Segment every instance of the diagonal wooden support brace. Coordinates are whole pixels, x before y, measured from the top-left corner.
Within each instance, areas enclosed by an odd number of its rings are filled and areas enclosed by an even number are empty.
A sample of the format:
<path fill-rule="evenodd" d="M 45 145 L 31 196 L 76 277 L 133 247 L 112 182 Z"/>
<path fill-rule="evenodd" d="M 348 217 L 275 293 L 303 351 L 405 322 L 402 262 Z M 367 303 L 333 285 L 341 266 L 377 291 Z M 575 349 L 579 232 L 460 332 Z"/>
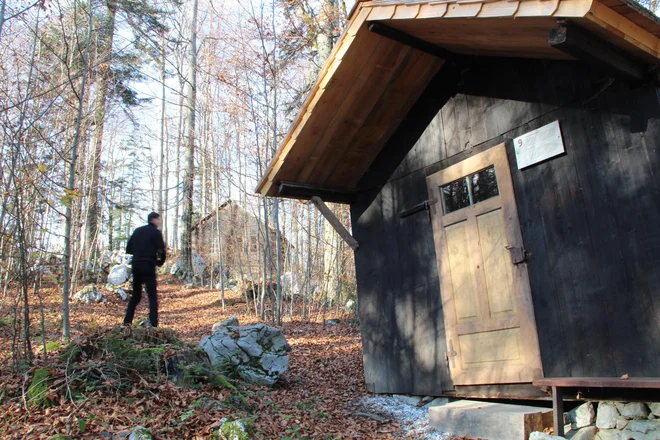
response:
<path fill-rule="evenodd" d="M 340 236 L 352 249 L 356 250 L 359 246 L 358 242 L 355 239 L 344 226 L 341 222 L 327 206 L 322 199 L 317 196 L 313 196 L 310 201 L 312 202 Z"/>

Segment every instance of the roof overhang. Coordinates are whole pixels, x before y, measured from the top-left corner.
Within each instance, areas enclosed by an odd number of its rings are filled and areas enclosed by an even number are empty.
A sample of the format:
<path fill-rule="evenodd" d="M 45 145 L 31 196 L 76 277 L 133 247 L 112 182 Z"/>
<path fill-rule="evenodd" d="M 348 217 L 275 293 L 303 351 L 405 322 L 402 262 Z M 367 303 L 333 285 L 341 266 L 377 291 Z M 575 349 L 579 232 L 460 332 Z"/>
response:
<path fill-rule="evenodd" d="M 642 8 L 617 0 L 531 0 L 513 1 L 445 0 L 429 2 L 379 1 L 357 2 L 347 27 L 320 73 L 314 86 L 256 190 L 260 195 L 308 199 L 315 195 L 326 194 L 331 202 L 336 194 L 338 202 L 347 202 L 355 191 L 361 178 L 438 71 L 455 62 L 455 57 L 476 56 L 493 56 L 550 59 L 572 59 L 571 52 L 549 45 L 549 34 L 560 20 L 574 23 L 646 66 L 658 64 L 660 57 L 660 26 L 656 18 Z"/>

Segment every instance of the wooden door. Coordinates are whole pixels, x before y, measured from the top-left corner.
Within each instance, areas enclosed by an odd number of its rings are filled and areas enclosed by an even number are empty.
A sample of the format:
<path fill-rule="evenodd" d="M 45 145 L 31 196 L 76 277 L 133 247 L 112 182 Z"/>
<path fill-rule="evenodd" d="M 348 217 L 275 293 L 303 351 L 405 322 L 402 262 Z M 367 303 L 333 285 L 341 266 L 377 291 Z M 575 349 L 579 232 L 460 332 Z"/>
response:
<path fill-rule="evenodd" d="M 431 207 L 435 243 L 447 339 L 447 357 L 452 378 L 455 385 L 526 383 L 543 376 L 538 341 L 522 239 L 505 145 L 501 144 L 427 177 L 429 196 L 438 202 Z"/>

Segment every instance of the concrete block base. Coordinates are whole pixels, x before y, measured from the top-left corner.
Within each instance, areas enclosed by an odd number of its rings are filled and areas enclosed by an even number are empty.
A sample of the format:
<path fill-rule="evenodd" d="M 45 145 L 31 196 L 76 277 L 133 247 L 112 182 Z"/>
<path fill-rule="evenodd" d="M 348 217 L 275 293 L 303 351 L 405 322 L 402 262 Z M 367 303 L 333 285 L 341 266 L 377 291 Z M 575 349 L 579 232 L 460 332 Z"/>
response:
<path fill-rule="evenodd" d="M 446 405 L 429 408 L 430 425 L 439 430 L 456 435 L 493 440 L 527 440 L 531 432 L 540 431 L 552 425 L 552 410 L 548 408 L 507 404 L 461 400 Z"/>

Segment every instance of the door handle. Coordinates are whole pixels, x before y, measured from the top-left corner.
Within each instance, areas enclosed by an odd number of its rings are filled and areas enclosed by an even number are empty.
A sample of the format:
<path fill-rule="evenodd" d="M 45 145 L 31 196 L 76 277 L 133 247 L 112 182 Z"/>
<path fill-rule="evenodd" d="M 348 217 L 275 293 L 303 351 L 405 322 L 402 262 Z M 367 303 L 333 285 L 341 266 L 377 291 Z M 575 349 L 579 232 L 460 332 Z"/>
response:
<path fill-rule="evenodd" d="M 527 261 L 528 257 L 532 255 L 522 247 L 508 246 L 504 247 L 510 252 L 512 264 L 517 265 Z"/>

